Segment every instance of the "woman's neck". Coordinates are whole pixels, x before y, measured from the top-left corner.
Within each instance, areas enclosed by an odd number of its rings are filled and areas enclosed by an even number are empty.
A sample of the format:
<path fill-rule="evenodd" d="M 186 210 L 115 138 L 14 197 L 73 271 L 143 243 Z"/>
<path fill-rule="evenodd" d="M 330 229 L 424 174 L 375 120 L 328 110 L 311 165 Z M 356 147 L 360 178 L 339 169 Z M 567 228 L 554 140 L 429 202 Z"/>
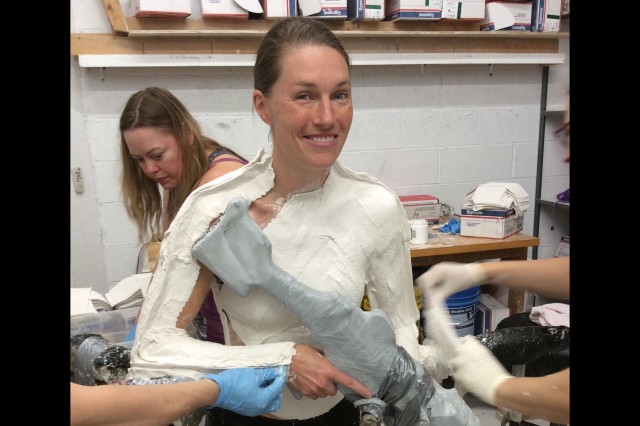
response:
<path fill-rule="evenodd" d="M 276 198 L 281 198 L 286 201 L 292 196 L 301 193 L 311 192 L 320 188 L 323 186 L 330 172 L 330 168 L 319 170 L 306 170 L 299 167 L 288 165 L 281 167 L 274 163 L 273 165 L 275 176 L 274 186 L 271 192 Z"/>

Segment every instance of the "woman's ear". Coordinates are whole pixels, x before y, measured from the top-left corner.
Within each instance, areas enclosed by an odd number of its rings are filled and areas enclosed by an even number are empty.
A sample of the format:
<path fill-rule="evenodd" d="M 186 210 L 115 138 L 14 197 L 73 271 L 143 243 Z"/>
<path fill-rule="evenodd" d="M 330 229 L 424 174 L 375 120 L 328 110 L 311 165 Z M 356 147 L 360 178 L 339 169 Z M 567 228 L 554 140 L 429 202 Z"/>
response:
<path fill-rule="evenodd" d="M 260 90 L 254 90 L 252 95 L 254 108 L 261 118 L 267 125 L 272 125 L 269 118 L 268 109 L 266 105 L 266 98 Z"/>

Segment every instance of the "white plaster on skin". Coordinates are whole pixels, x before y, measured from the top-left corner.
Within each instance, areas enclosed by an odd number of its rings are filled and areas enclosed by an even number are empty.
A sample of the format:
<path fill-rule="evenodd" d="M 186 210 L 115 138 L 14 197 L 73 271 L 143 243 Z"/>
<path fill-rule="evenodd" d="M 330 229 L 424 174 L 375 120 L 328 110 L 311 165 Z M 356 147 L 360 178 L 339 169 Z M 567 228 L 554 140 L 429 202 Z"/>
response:
<path fill-rule="evenodd" d="M 191 253 L 192 244 L 208 229 L 211 220 L 223 213 L 229 201 L 238 195 L 253 201 L 265 195 L 273 186 L 274 177 L 270 156 L 261 152 L 250 164 L 194 191 L 185 202 L 165 235 L 157 268 L 141 311 L 137 332 L 131 355 L 130 377 L 150 378 L 161 375 L 182 375 L 198 378 L 205 373 L 236 367 L 290 364 L 295 342 L 313 344 L 308 330 L 283 304 L 260 290 L 255 290 L 243 298 L 224 286 L 212 285 L 216 303 L 229 316 L 234 331 L 247 346 L 227 346 L 193 339 L 183 330 L 175 327 L 176 321 L 195 284 L 199 268 Z M 416 324 L 419 314 L 414 297 L 409 248 L 409 228 L 403 206 L 392 192 L 378 180 L 345 169 L 335 163 L 322 189 L 291 196 L 264 231 L 273 245 L 273 260 L 296 279 L 317 290 L 340 293 L 356 304 L 360 303 L 366 286 L 372 296 L 372 307 L 384 309 L 395 331 L 397 344 L 403 346 L 415 359 L 420 359 Z M 324 413 L 341 399 L 341 395 L 313 400 L 306 398 L 296 401 L 286 387 L 281 409 L 274 414 L 284 418 L 309 418 Z"/>

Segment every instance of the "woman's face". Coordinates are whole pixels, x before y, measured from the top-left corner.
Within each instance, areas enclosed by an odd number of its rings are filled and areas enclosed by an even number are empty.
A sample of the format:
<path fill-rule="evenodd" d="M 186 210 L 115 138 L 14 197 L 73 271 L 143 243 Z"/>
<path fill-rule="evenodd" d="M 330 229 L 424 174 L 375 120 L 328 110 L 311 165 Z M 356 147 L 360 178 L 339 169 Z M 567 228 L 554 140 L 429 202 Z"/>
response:
<path fill-rule="evenodd" d="M 335 162 L 345 144 L 352 121 L 353 115 L 349 70 L 345 59 L 334 49 L 324 46 L 307 46 L 290 49 L 281 59 L 281 73 L 273 88 L 269 97 L 264 97 L 260 91 L 254 91 L 254 107 L 261 117 L 271 128 L 274 162 L 279 158 L 290 167 L 298 167 L 310 170 L 325 170 Z"/>
<path fill-rule="evenodd" d="M 181 170 L 181 156 L 179 147 L 177 141 L 173 135 L 163 130 L 151 127 L 142 127 L 122 132 L 131 156 L 139 165 L 145 175 L 159 184 L 166 190 L 171 190 L 177 186 Z"/>

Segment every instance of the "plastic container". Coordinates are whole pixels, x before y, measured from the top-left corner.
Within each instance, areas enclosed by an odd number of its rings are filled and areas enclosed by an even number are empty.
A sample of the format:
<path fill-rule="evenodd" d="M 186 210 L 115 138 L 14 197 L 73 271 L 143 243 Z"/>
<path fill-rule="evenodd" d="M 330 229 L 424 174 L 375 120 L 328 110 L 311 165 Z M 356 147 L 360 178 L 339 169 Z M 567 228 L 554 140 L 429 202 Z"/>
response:
<path fill-rule="evenodd" d="M 481 290 L 479 286 L 475 286 L 451 295 L 446 301 L 447 307 L 454 327 L 459 337 L 474 334 L 474 320 L 477 309 L 477 304 L 481 295 Z"/>
<path fill-rule="evenodd" d="M 140 307 L 133 307 L 124 309 L 73 316 L 70 319 L 70 336 L 87 333 L 98 334 L 113 343 L 122 343 L 135 323 Z"/>
<path fill-rule="evenodd" d="M 428 240 L 428 231 L 429 225 L 427 219 L 412 219 L 408 222 L 410 222 L 411 231 L 411 235 L 410 244 L 427 244 Z"/>

